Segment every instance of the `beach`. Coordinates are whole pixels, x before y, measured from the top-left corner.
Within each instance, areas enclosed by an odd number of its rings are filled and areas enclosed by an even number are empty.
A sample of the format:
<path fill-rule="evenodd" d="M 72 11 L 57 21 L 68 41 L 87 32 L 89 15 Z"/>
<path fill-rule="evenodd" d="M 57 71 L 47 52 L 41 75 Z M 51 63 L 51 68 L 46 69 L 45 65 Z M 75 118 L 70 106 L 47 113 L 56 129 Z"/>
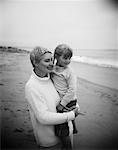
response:
<path fill-rule="evenodd" d="M 78 130 L 78 134 L 74 135 L 74 150 L 88 150 L 109 149 L 116 150 L 118 146 L 117 142 L 118 140 L 118 93 L 116 76 L 118 72 L 117 70 L 108 69 L 104 68 L 100 68 L 97 66 L 92 66 L 86 65 L 81 63 L 73 62 L 72 67 L 78 77 L 77 80 L 77 84 L 78 90 L 77 88 L 78 103 L 80 104 L 81 110 L 86 115 L 79 115 L 76 119 L 77 126 Z M 27 81 L 30 76 L 32 69 L 29 58 L 29 53 L 24 52 L 20 53 L 6 52 L 0 51 L 0 77 L 1 105 L 0 110 L 1 108 L 1 145 L 2 149 L 36 149 L 38 150 L 33 133 L 29 113 L 28 104 L 25 98 L 24 88 Z M 99 68 L 100 70 L 100 75 L 99 72 Z"/>

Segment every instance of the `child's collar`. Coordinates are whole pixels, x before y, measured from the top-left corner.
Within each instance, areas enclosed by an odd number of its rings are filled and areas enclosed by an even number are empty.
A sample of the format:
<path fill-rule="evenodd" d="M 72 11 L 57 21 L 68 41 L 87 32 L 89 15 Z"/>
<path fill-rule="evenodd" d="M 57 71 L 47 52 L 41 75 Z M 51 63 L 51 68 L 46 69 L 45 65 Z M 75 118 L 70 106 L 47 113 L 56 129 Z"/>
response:
<path fill-rule="evenodd" d="M 55 65 L 54 70 L 58 72 L 60 72 L 66 69 L 68 67 L 63 67 Z"/>

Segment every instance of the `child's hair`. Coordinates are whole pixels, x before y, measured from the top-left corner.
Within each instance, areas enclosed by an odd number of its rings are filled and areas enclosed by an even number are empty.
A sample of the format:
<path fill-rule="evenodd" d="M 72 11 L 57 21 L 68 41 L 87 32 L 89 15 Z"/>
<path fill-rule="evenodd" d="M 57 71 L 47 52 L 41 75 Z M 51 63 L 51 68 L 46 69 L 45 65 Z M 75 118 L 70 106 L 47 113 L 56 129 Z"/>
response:
<path fill-rule="evenodd" d="M 35 63 L 39 63 L 41 59 L 42 56 L 46 53 L 52 53 L 45 48 L 38 46 L 36 47 L 31 51 L 30 56 L 30 60 L 33 67 L 35 67 Z"/>
<path fill-rule="evenodd" d="M 65 58 L 71 58 L 73 54 L 73 53 L 72 49 L 67 45 L 65 44 L 61 44 L 59 45 L 55 48 L 54 55 L 54 60 L 59 58 L 60 56 L 64 55 Z"/>

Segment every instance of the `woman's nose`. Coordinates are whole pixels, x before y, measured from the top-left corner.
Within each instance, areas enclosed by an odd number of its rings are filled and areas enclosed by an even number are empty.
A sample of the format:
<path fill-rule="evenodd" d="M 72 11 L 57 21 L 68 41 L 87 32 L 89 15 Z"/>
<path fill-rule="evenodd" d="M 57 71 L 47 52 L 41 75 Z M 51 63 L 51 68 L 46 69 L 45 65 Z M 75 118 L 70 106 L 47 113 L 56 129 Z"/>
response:
<path fill-rule="evenodd" d="M 50 60 L 50 66 L 53 66 L 54 65 L 52 60 L 51 62 Z"/>

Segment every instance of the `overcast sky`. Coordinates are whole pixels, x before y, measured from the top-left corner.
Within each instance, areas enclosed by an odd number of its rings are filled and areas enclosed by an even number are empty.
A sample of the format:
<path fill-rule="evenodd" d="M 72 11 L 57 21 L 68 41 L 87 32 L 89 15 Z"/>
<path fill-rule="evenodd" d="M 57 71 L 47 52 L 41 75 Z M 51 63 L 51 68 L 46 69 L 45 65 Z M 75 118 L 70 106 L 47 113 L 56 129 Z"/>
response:
<path fill-rule="evenodd" d="M 105 4 L 105 0 L 91 0 L 61 1 L 52 1 L 46 0 L 48 1 L 32 0 L 0 0 L 0 17 L 2 20 L 0 23 L 0 45 L 5 45 L 29 47 L 36 46 L 38 45 L 53 49 L 58 45 L 56 44 L 64 43 L 68 44 L 75 49 L 117 49 L 116 32 L 116 25 L 117 21 L 116 16 L 116 12 L 114 8 L 107 4 Z"/>

